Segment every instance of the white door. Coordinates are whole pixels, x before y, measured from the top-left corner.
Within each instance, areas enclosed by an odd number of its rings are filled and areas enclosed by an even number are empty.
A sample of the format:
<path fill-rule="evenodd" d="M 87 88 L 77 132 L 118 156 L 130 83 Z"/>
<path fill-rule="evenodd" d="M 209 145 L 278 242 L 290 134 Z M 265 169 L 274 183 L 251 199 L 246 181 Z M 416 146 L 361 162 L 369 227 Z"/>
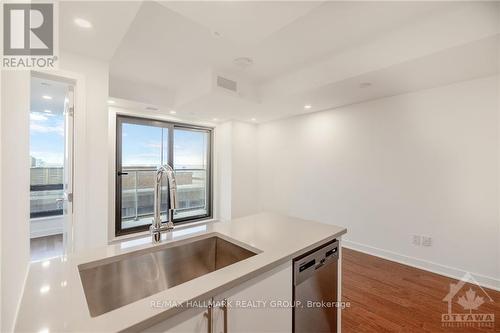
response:
<path fill-rule="evenodd" d="M 73 140 L 74 114 L 75 110 L 74 105 L 74 88 L 72 85 L 68 85 L 64 109 L 64 134 L 65 142 L 64 151 L 63 186 L 64 191 L 62 200 L 63 206 L 63 250 L 65 254 L 73 252 L 74 237 L 72 220 L 73 210 Z"/>

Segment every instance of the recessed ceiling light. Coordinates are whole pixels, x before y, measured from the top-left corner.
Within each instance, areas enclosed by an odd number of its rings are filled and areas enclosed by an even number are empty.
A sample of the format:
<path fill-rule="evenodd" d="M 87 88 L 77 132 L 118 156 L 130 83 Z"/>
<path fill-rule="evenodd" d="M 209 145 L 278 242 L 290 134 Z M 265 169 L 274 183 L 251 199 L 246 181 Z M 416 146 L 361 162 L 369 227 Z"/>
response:
<path fill-rule="evenodd" d="M 108 104 L 114 104 L 117 103 L 113 100 L 108 100 Z"/>
<path fill-rule="evenodd" d="M 222 36 L 222 34 L 218 31 L 214 31 L 216 30 L 212 31 L 212 35 L 217 38 L 223 37 Z"/>
<path fill-rule="evenodd" d="M 170 113 L 171 114 L 175 114 L 178 113 L 174 110 L 171 110 Z"/>
<path fill-rule="evenodd" d="M 89 21 L 82 18 L 75 18 L 74 21 L 75 24 L 80 27 L 83 28 L 87 29 L 92 28 L 92 23 Z"/>
<path fill-rule="evenodd" d="M 361 83 L 360 84 L 360 88 L 366 88 L 372 86 L 372 83 L 368 82 L 363 82 Z"/>
<path fill-rule="evenodd" d="M 233 60 L 233 63 L 237 66 L 244 69 L 250 67 L 252 64 L 253 66 L 253 61 L 251 58 L 247 57 L 238 57 Z"/>
<path fill-rule="evenodd" d="M 214 121 L 215 121 L 219 120 L 216 118 L 211 119 Z"/>
<path fill-rule="evenodd" d="M 50 287 L 49 285 L 45 285 L 40 288 L 40 293 L 44 294 L 50 291 Z"/>
<path fill-rule="evenodd" d="M 52 97 L 48 95 L 43 95 L 42 98 L 46 100 L 52 100 Z"/>
<path fill-rule="evenodd" d="M 306 104 L 305 106 L 304 104 L 304 109 L 311 109 L 312 107 L 312 105 Z"/>
<path fill-rule="evenodd" d="M 256 121 L 258 119 L 254 118 L 251 118 L 251 121 Z"/>

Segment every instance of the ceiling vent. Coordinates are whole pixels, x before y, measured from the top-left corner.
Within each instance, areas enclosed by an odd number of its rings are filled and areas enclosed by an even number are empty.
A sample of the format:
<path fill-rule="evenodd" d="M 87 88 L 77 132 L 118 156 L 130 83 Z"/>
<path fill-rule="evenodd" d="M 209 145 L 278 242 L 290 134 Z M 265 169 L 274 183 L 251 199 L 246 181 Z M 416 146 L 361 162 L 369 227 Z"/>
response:
<path fill-rule="evenodd" d="M 233 92 L 237 92 L 237 82 L 221 76 L 217 76 L 217 86 L 224 89 L 229 90 Z"/>

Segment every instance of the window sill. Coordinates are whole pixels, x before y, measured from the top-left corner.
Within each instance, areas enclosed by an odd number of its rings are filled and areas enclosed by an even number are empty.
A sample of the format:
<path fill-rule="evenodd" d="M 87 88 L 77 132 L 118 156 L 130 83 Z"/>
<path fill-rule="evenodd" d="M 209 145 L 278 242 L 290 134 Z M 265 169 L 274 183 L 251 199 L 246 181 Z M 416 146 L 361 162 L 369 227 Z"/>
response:
<path fill-rule="evenodd" d="M 149 231 L 140 231 L 142 232 L 138 232 L 124 235 L 120 236 L 116 236 L 108 240 L 108 244 L 110 245 L 112 244 L 116 244 L 121 242 L 143 237 L 148 236 L 150 235 Z M 211 223 L 218 221 L 218 220 L 214 218 L 210 218 L 210 219 L 198 221 L 183 223 L 177 226 L 176 226 L 174 230 L 180 230 L 189 228 L 200 225 Z"/>

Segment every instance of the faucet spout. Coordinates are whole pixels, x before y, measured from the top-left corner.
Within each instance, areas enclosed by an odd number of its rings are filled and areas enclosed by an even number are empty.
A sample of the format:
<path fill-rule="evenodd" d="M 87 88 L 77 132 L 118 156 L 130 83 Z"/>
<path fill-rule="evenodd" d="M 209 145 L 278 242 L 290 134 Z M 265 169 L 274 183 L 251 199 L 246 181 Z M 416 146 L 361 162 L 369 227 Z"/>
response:
<path fill-rule="evenodd" d="M 158 243 L 161 239 L 161 233 L 164 231 L 170 231 L 174 228 L 173 219 L 173 215 L 174 211 L 177 207 L 177 189 L 174 169 L 167 164 L 158 167 L 155 178 L 154 201 L 154 215 L 153 222 L 150 228 L 153 243 Z M 162 223 L 161 218 L 161 197 L 162 179 L 164 174 L 166 174 L 168 182 L 170 205 L 168 212 L 168 223 Z"/>

